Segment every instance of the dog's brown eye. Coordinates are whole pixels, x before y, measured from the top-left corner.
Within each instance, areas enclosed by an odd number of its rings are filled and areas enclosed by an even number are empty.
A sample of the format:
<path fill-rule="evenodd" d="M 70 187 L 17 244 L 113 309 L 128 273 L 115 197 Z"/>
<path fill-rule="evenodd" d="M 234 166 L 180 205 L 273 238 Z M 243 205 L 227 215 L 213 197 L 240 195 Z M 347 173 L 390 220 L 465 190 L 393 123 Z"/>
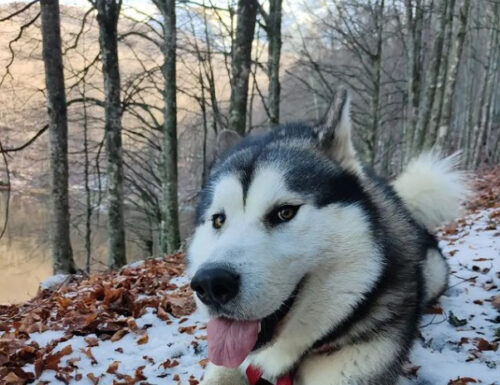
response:
<path fill-rule="evenodd" d="M 285 206 L 281 208 L 280 208 L 277 214 L 278 217 L 280 221 L 285 222 L 291 220 L 295 215 L 297 211 L 297 208 L 293 206 Z"/>
<path fill-rule="evenodd" d="M 288 205 L 284 205 L 276 208 L 267 215 L 266 220 L 271 226 L 275 226 L 289 221 L 293 219 L 299 210 L 300 206 Z"/>
<path fill-rule="evenodd" d="M 220 213 L 212 216 L 212 224 L 215 229 L 220 229 L 223 225 L 226 219 L 226 218 L 225 214 L 221 213 Z"/>

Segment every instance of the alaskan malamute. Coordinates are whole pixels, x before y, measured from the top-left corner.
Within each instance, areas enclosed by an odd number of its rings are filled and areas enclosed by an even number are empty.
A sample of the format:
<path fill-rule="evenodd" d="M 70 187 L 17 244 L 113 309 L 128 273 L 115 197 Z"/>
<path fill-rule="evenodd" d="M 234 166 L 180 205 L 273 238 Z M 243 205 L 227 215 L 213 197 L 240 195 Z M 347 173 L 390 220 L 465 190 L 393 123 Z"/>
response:
<path fill-rule="evenodd" d="M 436 239 L 429 231 L 438 225 L 457 216 L 466 190 L 462 173 L 453 170 L 453 158 L 442 159 L 432 154 L 424 154 L 409 164 L 406 171 L 391 184 L 361 167 L 352 144 L 349 99 L 346 90 L 338 92 L 323 124 L 315 126 L 300 124 L 285 124 L 261 136 L 251 136 L 241 140 L 233 132 L 225 131 L 218 137 L 219 155 L 201 194 L 197 215 L 197 226 L 188 251 L 188 270 L 199 308 L 208 315 L 208 353 L 211 363 L 203 380 L 204 385 L 286 384 L 303 385 L 392 385 L 396 383 L 417 331 L 418 321 L 424 306 L 438 297 L 447 286 L 448 267 L 440 252 Z"/>

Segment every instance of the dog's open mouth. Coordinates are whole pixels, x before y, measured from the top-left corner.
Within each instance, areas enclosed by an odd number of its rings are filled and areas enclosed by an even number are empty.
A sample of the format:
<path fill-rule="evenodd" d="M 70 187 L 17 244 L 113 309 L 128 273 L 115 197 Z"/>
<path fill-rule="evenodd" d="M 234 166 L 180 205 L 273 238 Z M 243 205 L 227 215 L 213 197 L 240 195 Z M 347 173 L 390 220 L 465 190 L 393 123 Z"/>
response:
<path fill-rule="evenodd" d="M 235 368 L 239 366 L 251 352 L 267 344 L 272 338 L 277 330 L 279 324 L 289 312 L 300 289 L 303 280 L 301 280 L 290 296 L 275 312 L 261 320 L 251 320 L 247 321 L 233 320 L 225 318 L 217 318 L 209 321 L 207 330 L 208 334 L 208 357 L 212 363 L 230 368 Z"/>

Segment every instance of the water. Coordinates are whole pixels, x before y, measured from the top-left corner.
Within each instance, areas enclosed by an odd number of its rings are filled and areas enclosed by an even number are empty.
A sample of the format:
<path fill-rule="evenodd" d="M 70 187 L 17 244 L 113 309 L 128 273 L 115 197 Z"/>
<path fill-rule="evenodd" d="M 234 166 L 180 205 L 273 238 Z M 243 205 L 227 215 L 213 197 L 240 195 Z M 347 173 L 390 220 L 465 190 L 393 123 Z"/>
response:
<path fill-rule="evenodd" d="M 48 214 L 46 197 L 32 195 L 28 196 L 16 194 L 11 197 L 9 209 L 9 221 L 6 233 L 0 241 L 0 304 L 21 302 L 30 298 L 36 293 L 40 282 L 52 275 L 47 228 Z M 106 219 L 104 215 L 94 216 L 93 224 L 92 249 L 92 270 L 105 270 L 106 252 Z M 71 232 L 72 244 L 76 262 L 79 268 L 84 268 L 85 263 L 83 219 L 74 214 Z M 145 256 L 145 252 L 138 243 L 130 239 L 127 243 L 127 259 L 131 262 Z M 5 215 L 5 209 L 6 193 L 0 191 L 0 228 L 2 228 Z"/>

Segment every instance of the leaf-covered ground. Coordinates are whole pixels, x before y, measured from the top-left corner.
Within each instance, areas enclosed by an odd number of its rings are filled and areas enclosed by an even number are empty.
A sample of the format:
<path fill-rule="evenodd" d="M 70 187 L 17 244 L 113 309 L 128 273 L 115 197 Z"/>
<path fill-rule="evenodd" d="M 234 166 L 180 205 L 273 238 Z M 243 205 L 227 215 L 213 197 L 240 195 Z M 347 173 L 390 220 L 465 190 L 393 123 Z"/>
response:
<path fill-rule="evenodd" d="M 178 254 L 159 260 L 151 260 L 130 265 L 119 271 L 92 275 L 88 277 L 55 277 L 45 284 L 35 298 L 25 304 L 0 307 L 0 384 L 121 384 L 126 385 L 139 384 L 198 384 L 206 362 L 205 326 L 194 310 L 187 279 L 183 274 L 182 255 Z M 478 190 L 466 216 L 442 229 L 439 234 L 442 246 L 451 266 L 450 287 L 437 305 L 428 311 L 421 321 L 421 336 L 416 342 L 402 384 L 461 385 L 479 383 L 500 385 L 500 213 L 500 168 L 479 175 L 477 182 Z"/>

